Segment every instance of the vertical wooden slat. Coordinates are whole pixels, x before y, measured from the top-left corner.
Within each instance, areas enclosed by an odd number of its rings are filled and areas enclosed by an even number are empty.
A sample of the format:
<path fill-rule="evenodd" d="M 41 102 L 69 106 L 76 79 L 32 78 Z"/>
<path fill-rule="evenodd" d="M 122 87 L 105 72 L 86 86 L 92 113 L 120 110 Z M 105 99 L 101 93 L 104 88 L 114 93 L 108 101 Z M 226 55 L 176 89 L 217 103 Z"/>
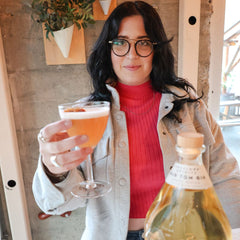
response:
<path fill-rule="evenodd" d="M 211 47 L 210 67 L 209 74 L 209 96 L 208 105 L 209 109 L 213 116 L 217 119 L 219 118 L 219 112 L 220 100 L 221 90 L 222 68 L 223 45 L 224 35 L 224 27 L 225 5 L 225 0 L 212 0 L 213 8 L 213 13 L 211 19 L 210 33 Z"/>
<path fill-rule="evenodd" d="M 29 220 L 28 216 L 23 180 L 19 154 L 16 133 L 13 115 L 12 105 L 8 83 L 8 79 L 5 60 L 2 38 L 1 31 L 0 29 L 0 107 L 1 111 L 0 120 L 0 165 L 7 208 L 11 230 L 11 233 L 13 240 L 17 240 L 21 239 L 28 240 L 32 239 L 31 237 Z"/>
<path fill-rule="evenodd" d="M 198 69 L 199 41 L 200 19 L 200 14 L 201 0 L 179 0 L 179 35 L 178 42 L 179 40 L 178 47 L 178 76 L 185 78 L 192 83 L 197 90 L 198 73 Z M 194 22 L 194 17 L 196 20 L 195 25 Z"/>

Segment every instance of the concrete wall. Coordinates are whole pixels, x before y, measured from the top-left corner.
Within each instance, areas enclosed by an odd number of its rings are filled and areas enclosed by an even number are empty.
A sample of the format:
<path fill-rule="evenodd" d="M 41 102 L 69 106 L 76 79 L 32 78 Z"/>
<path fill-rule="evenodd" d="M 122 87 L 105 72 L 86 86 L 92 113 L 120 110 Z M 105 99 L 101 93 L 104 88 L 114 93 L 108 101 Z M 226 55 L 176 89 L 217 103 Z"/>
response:
<path fill-rule="evenodd" d="M 77 65 L 70 65 L 48 66 L 45 63 L 42 29 L 38 24 L 32 21 L 31 16 L 31 0 L 0 0 L 0 25 L 2 32 L 10 87 L 19 147 L 29 213 L 33 238 L 37 240 L 68 239 L 78 239 L 84 227 L 84 209 L 80 209 L 73 212 L 70 218 L 63 218 L 59 216 L 55 216 L 41 222 L 37 216 L 40 211 L 34 200 L 31 188 L 33 175 L 37 165 L 38 153 L 37 132 L 46 124 L 59 119 L 57 108 L 58 103 L 70 101 L 88 95 L 90 88 L 89 78 L 85 64 Z M 206 97 L 208 93 L 209 49 L 209 34 L 211 10 L 211 3 L 207 0 L 202 0 L 201 9 L 201 31 L 199 65 L 199 75 L 198 92 L 204 91 Z M 172 44 L 174 53 L 177 60 L 178 18 L 178 0 L 148 0 L 146 1 L 154 5 L 160 14 L 169 37 L 174 36 Z M 87 57 L 103 25 L 103 21 L 98 21 L 96 24 L 89 26 L 85 32 L 86 50 Z"/>

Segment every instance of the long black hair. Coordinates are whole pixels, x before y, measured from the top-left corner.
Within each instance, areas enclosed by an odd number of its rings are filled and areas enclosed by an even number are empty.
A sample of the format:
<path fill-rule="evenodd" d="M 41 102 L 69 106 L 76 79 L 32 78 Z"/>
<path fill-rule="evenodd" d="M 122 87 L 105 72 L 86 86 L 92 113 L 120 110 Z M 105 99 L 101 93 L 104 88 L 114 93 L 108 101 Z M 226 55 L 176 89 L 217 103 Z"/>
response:
<path fill-rule="evenodd" d="M 188 92 L 190 88 L 194 89 L 190 83 L 183 79 L 177 77 L 174 70 L 174 57 L 171 48 L 170 43 L 172 39 L 167 38 L 162 22 L 159 15 L 153 7 L 147 3 L 142 1 L 127 1 L 117 6 L 109 16 L 104 25 L 101 33 L 93 48 L 93 49 L 88 61 L 87 68 L 91 76 L 94 90 L 92 94 L 92 100 L 102 100 L 111 101 L 111 92 L 107 89 L 106 84 L 109 80 L 114 82 L 118 79 L 113 70 L 111 59 L 111 46 L 108 42 L 118 36 L 119 27 L 122 20 L 126 17 L 137 15 L 143 16 L 145 31 L 151 40 L 158 43 L 154 48 L 154 54 L 152 64 L 152 71 L 150 75 L 151 84 L 154 90 L 160 92 L 171 92 L 168 87 L 172 85 L 183 89 Z M 168 117 L 177 119 L 176 118 L 173 113 L 181 108 L 182 103 L 174 103 L 175 107 Z M 180 102 L 185 102 L 186 102 L 186 99 Z M 193 101 L 190 98 L 189 101 Z"/>

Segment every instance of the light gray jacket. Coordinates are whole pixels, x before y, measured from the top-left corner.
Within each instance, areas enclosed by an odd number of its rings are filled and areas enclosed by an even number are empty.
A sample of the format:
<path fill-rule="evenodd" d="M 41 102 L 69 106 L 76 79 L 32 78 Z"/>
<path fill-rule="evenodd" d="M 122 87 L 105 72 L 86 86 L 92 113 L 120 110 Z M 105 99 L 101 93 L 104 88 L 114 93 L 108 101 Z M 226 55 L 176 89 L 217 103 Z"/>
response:
<path fill-rule="evenodd" d="M 72 197 L 70 190 L 72 185 L 83 179 L 81 172 L 76 169 L 72 170 L 64 181 L 54 185 L 48 178 L 43 169 L 42 163 L 40 158 L 37 170 L 34 177 L 33 184 L 33 192 L 38 206 L 45 212 L 49 214 L 61 214 L 64 212 L 73 210 L 79 207 L 87 206 L 86 211 L 86 227 L 81 240 L 94 240 L 98 239 L 111 240 L 125 240 L 127 235 L 130 204 L 130 189 L 129 160 L 128 139 L 126 121 L 124 112 L 120 111 L 119 98 L 117 91 L 113 87 L 108 87 L 112 93 L 113 99 L 111 113 L 105 133 L 94 153 L 94 161 L 93 166 L 96 179 L 108 179 L 112 185 L 112 191 L 103 197 L 86 201 L 85 200 Z M 163 153 L 164 171 L 166 176 L 177 158 L 175 147 L 177 134 L 184 131 L 196 131 L 204 134 L 204 143 L 206 147 L 206 151 L 203 155 L 203 161 L 205 166 L 208 171 L 217 193 L 233 228 L 240 227 L 240 178 L 239 167 L 236 161 L 225 145 L 223 139 L 220 128 L 207 110 L 203 101 L 184 104 L 184 108 L 179 113 L 183 123 L 178 123 L 163 117 L 170 112 L 173 106 L 173 102 L 176 97 L 172 94 L 166 94 L 164 93 L 160 102 L 157 128 L 159 136 L 160 145 Z M 187 93 L 177 88 L 171 88 L 171 90 L 181 96 Z M 81 170 L 85 170 L 84 164 Z"/>

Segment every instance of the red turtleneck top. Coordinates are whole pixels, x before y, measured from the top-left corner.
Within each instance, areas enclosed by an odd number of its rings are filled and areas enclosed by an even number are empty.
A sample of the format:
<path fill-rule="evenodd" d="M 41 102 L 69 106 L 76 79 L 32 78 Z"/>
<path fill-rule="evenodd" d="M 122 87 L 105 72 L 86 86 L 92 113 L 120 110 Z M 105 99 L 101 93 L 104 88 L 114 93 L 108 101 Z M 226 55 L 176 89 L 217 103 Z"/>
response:
<path fill-rule="evenodd" d="M 154 199 L 159 192 L 165 180 L 164 174 L 162 154 L 159 142 L 159 139 L 157 131 L 157 124 L 159 108 L 159 104 L 161 99 L 161 93 L 155 92 L 152 88 L 150 81 L 149 81 L 137 86 L 131 86 L 118 83 L 116 87 L 120 97 L 120 102 L 121 110 L 125 112 L 126 116 L 129 143 L 130 165 L 130 218 L 145 218 L 147 212 Z"/>

